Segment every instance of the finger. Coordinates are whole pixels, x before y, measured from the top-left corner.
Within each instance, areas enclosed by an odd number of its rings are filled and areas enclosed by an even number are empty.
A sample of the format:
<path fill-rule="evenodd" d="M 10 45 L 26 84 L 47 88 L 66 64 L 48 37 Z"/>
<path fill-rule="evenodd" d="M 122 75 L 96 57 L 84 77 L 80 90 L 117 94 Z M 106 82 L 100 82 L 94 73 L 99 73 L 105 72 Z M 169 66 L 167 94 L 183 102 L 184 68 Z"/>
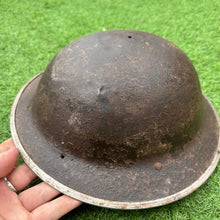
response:
<path fill-rule="evenodd" d="M 17 194 L 10 190 L 7 184 L 4 180 L 5 179 L 1 179 L 0 182 L 0 216 L 4 219 L 18 219 L 16 220 L 29 219 L 26 217 L 30 216 L 29 214 L 21 204 L 17 198 Z"/>
<path fill-rule="evenodd" d="M 54 220 L 58 219 L 75 208 L 82 204 L 82 202 L 76 200 L 69 197 L 65 195 L 62 196 L 47 203 L 39 207 L 32 212 L 33 216 L 37 219 L 45 220 L 50 219 L 54 219 Z"/>
<path fill-rule="evenodd" d="M 31 171 L 31 169 L 24 163 L 23 163 L 20 165 L 11 172 L 11 174 L 7 176 L 7 179 L 10 181 L 17 191 L 21 191 L 22 190 L 26 187 L 36 178 L 36 174 Z"/>
<path fill-rule="evenodd" d="M 29 211 L 32 211 L 41 205 L 49 201 L 54 198 L 60 194 L 60 192 L 59 192 L 44 182 L 41 183 L 30 188 L 20 193 L 18 197 L 21 202 L 25 208 Z"/>
<path fill-rule="evenodd" d="M 11 138 L 1 144 L 0 145 L 0 178 L 1 178 L 7 175 L 12 171 L 16 164 L 18 160 L 19 154 L 18 150 L 15 147 L 13 142 Z"/>

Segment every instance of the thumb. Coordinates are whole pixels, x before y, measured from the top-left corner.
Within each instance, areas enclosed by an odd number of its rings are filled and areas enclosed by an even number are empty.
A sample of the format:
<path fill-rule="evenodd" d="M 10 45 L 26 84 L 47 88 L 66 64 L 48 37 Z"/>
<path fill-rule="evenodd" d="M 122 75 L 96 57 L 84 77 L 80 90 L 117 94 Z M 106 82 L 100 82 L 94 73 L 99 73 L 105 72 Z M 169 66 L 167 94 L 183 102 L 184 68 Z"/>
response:
<path fill-rule="evenodd" d="M 13 169 L 18 161 L 19 153 L 17 149 L 17 147 L 16 149 L 12 140 L 12 138 L 9 139 L 1 144 L 0 145 L 0 178 L 1 178 L 8 175 Z"/>

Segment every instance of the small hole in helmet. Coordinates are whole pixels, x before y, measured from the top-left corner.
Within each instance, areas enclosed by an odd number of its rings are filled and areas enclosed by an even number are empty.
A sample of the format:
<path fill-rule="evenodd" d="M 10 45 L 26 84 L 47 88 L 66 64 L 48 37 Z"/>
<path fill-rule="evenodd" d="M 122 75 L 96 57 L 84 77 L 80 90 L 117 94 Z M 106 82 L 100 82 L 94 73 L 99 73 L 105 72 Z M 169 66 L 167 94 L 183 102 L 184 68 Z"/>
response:
<path fill-rule="evenodd" d="M 132 36 L 128 36 L 128 38 L 132 38 Z"/>
<path fill-rule="evenodd" d="M 62 154 L 60 154 L 60 158 L 63 159 L 66 157 Z"/>

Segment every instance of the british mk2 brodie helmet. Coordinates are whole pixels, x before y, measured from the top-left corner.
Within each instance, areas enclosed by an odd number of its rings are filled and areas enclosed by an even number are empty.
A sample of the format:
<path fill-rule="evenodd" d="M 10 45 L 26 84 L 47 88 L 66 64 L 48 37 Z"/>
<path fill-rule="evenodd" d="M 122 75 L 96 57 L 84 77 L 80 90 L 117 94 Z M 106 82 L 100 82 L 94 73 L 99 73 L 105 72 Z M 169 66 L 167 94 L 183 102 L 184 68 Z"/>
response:
<path fill-rule="evenodd" d="M 218 116 L 210 101 L 202 94 L 198 77 L 196 71 L 187 56 L 177 47 L 169 41 L 149 33 L 134 31 L 117 30 L 97 33 L 78 39 L 61 50 L 54 58 L 43 73 L 37 75 L 24 86 L 16 97 L 11 114 L 11 129 L 14 142 L 28 166 L 43 180 L 64 194 L 87 203 L 105 207 L 124 209 L 138 209 L 158 206 L 173 202 L 191 193 L 207 180 L 214 170 L 218 162 L 220 153 Z"/>

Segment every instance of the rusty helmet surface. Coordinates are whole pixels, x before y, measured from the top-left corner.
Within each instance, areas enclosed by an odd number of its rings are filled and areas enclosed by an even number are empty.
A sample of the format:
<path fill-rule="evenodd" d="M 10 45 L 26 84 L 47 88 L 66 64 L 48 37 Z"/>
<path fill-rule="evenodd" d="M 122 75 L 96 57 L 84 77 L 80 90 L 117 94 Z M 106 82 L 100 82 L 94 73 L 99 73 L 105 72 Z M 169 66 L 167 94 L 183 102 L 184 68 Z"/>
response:
<path fill-rule="evenodd" d="M 53 59 L 44 72 L 37 75 L 26 84 L 18 94 L 13 106 L 11 116 L 11 127 L 13 139 L 24 160 L 36 174 L 46 182 L 63 193 L 84 202 L 105 207 L 125 209 L 135 209 L 159 206 L 175 201 L 189 194 L 199 187 L 213 172 L 219 160 L 219 123 L 217 113 L 208 99 L 202 94 L 196 70 L 187 56 L 177 47 L 172 43 L 158 36 L 144 32 L 136 31 L 117 30 L 96 33 L 81 38 L 73 42 L 61 50 Z"/>

